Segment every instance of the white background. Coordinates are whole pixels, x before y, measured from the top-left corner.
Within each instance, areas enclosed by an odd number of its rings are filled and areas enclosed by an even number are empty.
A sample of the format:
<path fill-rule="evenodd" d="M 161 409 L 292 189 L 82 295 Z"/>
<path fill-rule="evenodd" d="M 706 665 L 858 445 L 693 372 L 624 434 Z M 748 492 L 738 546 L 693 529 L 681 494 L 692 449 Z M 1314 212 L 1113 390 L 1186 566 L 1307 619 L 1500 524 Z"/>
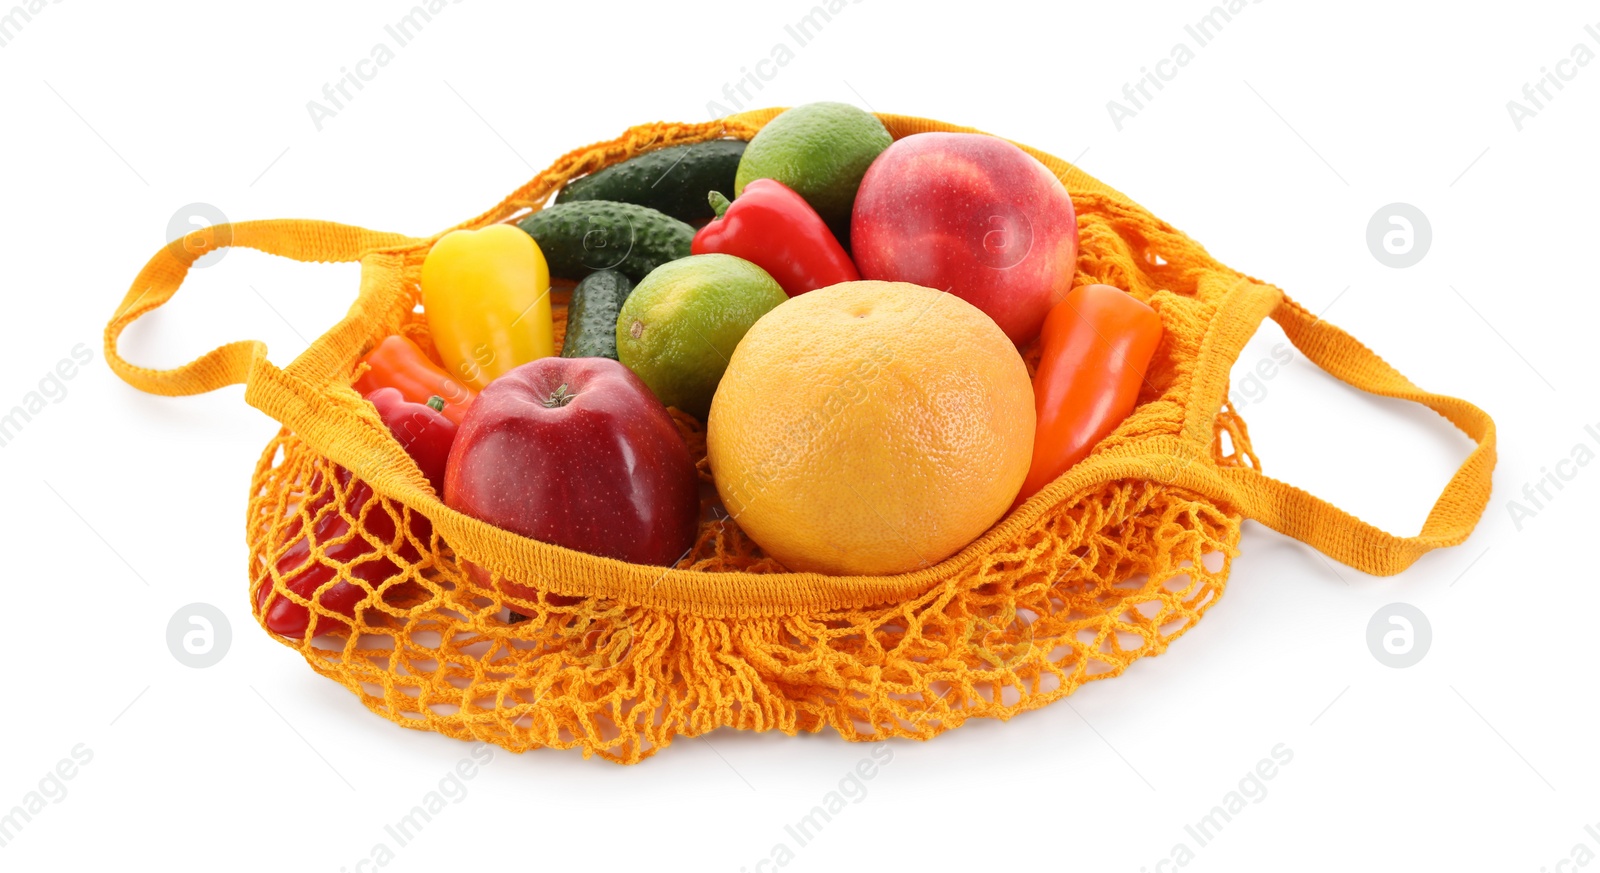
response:
<path fill-rule="evenodd" d="M 1151 871 L 1182 841 L 1196 852 L 1186 869 L 1556 870 L 1600 819 L 1594 734 L 1595 495 L 1600 465 L 1585 467 L 1518 530 L 1509 503 L 1600 426 L 1594 367 L 1597 62 L 1585 68 L 1518 132 L 1504 104 L 1600 27 L 1593 4 L 1542 2 L 1486 14 L 1430 3 L 1250 4 L 1119 132 L 1105 107 L 1209 10 L 1208 2 L 912 5 L 870 0 L 845 7 L 747 106 L 832 100 L 975 125 L 1079 162 L 1206 245 L 1220 260 L 1277 285 L 1361 339 L 1426 388 L 1471 399 L 1495 416 L 1502 443 L 1493 499 L 1475 536 L 1391 579 L 1368 578 L 1250 522 L 1225 598 L 1166 654 L 1011 723 L 975 722 L 927 744 L 899 741 L 867 794 L 797 853 L 789 870 L 991 867 Z M 650 119 L 705 120 L 708 102 L 772 51 L 811 4 L 466 2 L 448 7 L 319 132 L 305 105 L 381 40 L 409 3 L 65 3 L 45 6 L 1 51 L 0 246 L 6 316 L 0 411 L 20 402 L 80 342 L 95 358 L 0 454 L 5 561 L 0 813 L 21 801 L 80 742 L 94 757 L 0 852 L 4 870 L 72 869 L 148 856 L 184 869 L 351 870 L 473 747 L 389 724 L 258 630 L 247 607 L 242 525 L 249 472 L 275 425 L 231 390 L 180 400 L 143 396 L 111 376 L 99 347 L 102 326 L 183 205 L 211 203 L 232 219 L 311 216 L 422 236 L 481 212 L 563 152 Z M 386 869 L 426 870 L 487 860 L 543 868 L 751 869 L 870 749 L 822 736 L 722 732 L 626 769 L 571 753 L 498 754 Z M 1266 469 L 1395 532 L 1412 534 L 1470 443 L 1434 414 L 1344 390 L 1296 354 L 1243 409 Z M 196 273 L 172 306 L 131 331 L 122 348 L 136 362 L 172 366 L 228 339 L 261 338 L 284 364 L 343 313 L 355 291 L 356 267 L 299 265 L 240 250 Z M 1396 200 L 1418 206 L 1432 222 L 1432 249 L 1409 270 L 1381 266 L 1366 245 L 1368 219 Z M 228 654 L 211 669 L 182 667 L 166 648 L 168 618 L 195 601 L 219 606 L 234 630 Z M 1367 620 L 1396 600 L 1418 606 L 1433 626 L 1432 649 L 1411 669 L 1383 667 L 1366 646 Z M 1294 754 L 1260 798 L 1200 849 L 1186 832 L 1280 742 Z M 1245 353 L 1238 377 L 1285 340 L 1271 324 Z"/>

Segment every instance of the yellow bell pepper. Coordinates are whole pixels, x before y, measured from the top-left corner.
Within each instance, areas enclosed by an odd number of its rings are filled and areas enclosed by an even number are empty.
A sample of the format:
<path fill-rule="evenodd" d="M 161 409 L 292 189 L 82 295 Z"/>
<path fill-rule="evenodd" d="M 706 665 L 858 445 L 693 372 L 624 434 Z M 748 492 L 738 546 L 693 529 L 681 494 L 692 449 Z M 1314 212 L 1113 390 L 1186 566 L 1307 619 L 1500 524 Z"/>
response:
<path fill-rule="evenodd" d="M 422 301 L 432 338 L 447 370 L 478 391 L 513 367 L 555 354 L 547 261 L 533 239 L 515 226 L 500 224 L 477 230 L 455 230 L 437 241 L 425 259 L 422 271 Z"/>

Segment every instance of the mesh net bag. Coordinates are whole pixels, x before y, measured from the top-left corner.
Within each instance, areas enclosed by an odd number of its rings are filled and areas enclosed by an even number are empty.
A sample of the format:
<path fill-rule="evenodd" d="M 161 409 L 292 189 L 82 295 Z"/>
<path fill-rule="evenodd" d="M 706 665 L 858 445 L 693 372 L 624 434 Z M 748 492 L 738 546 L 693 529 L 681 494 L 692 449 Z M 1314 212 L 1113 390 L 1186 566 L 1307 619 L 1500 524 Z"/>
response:
<path fill-rule="evenodd" d="M 317 637 L 279 638 L 318 672 L 348 687 L 367 708 L 401 725 L 521 750 L 571 747 L 621 763 L 635 763 L 674 741 L 726 727 L 793 734 L 831 729 L 850 740 L 933 736 L 975 717 L 1006 718 L 1066 696 L 1088 681 L 1117 676 L 1137 659 L 1161 653 L 1218 602 L 1247 516 L 1367 573 L 1396 574 L 1429 549 L 1458 543 L 1470 533 L 1487 501 L 1495 455 L 1493 421 L 1470 403 L 1422 391 L 1347 334 L 1313 316 L 1276 289 L 1217 263 L 1195 242 L 1075 166 L 1024 146 L 1065 182 L 1077 210 L 1081 241 L 1076 284 L 1107 283 L 1127 290 L 1159 312 L 1165 332 L 1135 412 L 1090 455 L 959 553 L 934 566 L 897 576 L 845 577 L 785 572 L 727 519 L 703 520 L 695 549 L 673 569 L 632 565 L 522 538 L 446 508 L 370 406 L 350 386 L 362 355 L 396 332 L 433 350 L 419 306 L 420 268 L 432 241 L 312 220 L 227 224 L 162 248 L 140 273 L 105 331 L 106 359 L 125 382 L 154 394 L 187 395 L 243 382 L 247 401 L 283 424 L 254 467 L 246 516 L 251 604 L 265 586 L 339 625 Z M 1425 404 L 1478 442 L 1414 537 L 1390 535 L 1299 489 L 1263 475 L 1243 421 L 1227 405 L 1229 369 L 1260 322 L 1270 315 L 1307 358 L 1358 389 Z M 170 300 L 196 258 L 223 245 L 243 246 L 302 261 L 361 263 L 360 293 L 346 316 L 285 368 L 273 365 L 260 342 L 232 342 L 174 370 L 134 366 L 118 355 L 117 338 L 129 324 Z M 654 148 L 724 137 L 748 139 L 780 110 L 770 108 L 704 124 L 646 124 L 610 141 L 572 151 L 463 229 L 503 222 L 540 207 L 565 181 Z M 369 551 L 395 564 L 395 572 L 346 619 L 287 589 L 278 560 L 298 539 L 309 539 L 313 558 L 333 562 L 329 585 L 352 578 L 317 535 L 367 538 Z M 879 115 L 894 138 L 929 131 L 976 131 L 920 118 Z M 708 482 L 703 425 L 672 411 Z M 516 585 L 488 587 L 473 581 L 464 560 Z M 370 500 L 346 500 L 353 488 L 371 488 Z M 555 296 L 558 342 L 566 307 Z"/>

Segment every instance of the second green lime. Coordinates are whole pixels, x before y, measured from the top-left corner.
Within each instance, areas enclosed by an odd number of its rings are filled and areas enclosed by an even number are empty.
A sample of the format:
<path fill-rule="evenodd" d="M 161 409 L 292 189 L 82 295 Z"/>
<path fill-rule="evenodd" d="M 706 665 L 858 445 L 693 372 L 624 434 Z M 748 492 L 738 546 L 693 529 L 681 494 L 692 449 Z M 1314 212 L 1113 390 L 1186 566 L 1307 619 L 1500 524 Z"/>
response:
<path fill-rule="evenodd" d="M 751 326 L 760 318 L 788 298 L 780 285 L 765 270 L 741 258 L 720 254 L 704 254 L 674 260 L 655 269 L 638 284 L 620 309 L 616 331 L 618 359 L 642 379 L 662 402 L 704 420 L 714 394 L 736 346 Z"/>

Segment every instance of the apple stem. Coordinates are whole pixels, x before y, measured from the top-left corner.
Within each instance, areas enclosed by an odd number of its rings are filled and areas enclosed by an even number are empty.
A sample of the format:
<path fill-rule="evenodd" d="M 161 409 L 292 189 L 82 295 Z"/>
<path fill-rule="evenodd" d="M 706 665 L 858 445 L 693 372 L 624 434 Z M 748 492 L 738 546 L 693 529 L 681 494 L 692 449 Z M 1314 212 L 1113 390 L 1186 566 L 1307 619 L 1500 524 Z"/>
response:
<path fill-rule="evenodd" d="M 568 385 L 563 383 L 548 397 L 543 400 L 543 405 L 547 408 L 559 408 L 568 405 L 577 395 L 569 391 Z"/>
<path fill-rule="evenodd" d="M 708 194 L 708 202 L 713 209 L 716 217 L 720 219 L 731 205 L 729 199 L 718 191 L 710 191 Z"/>

